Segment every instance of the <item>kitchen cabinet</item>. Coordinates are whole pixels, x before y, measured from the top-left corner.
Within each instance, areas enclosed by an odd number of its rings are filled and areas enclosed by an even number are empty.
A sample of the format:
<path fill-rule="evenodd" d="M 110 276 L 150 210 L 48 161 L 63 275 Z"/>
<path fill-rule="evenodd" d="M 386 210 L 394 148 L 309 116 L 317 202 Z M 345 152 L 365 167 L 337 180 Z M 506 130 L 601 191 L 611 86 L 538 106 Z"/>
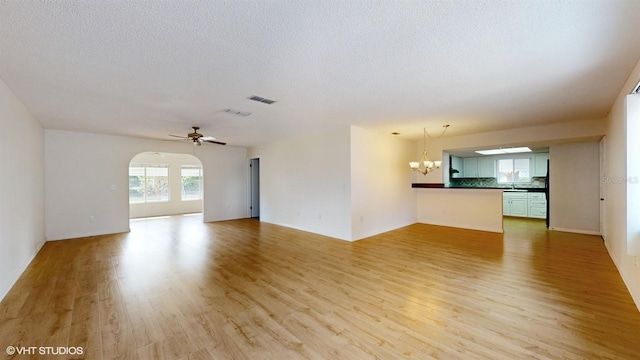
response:
<path fill-rule="evenodd" d="M 477 159 L 476 157 L 473 157 L 469 158 L 463 158 L 463 167 L 462 174 L 463 172 L 463 177 L 468 178 L 473 178 L 478 176 L 478 164 Z"/>
<path fill-rule="evenodd" d="M 528 200 L 526 192 L 503 192 L 503 215 L 509 216 L 528 217 Z"/>
<path fill-rule="evenodd" d="M 451 156 L 451 168 L 456 170 L 459 172 L 457 173 L 453 173 L 452 176 L 454 178 L 459 178 L 463 176 L 463 162 L 462 158 L 455 156 Z"/>
<path fill-rule="evenodd" d="M 533 167 L 532 176 L 537 177 L 543 177 L 547 175 L 547 161 L 549 158 L 549 154 L 547 153 L 543 153 L 545 154 L 535 154 L 533 160 L 534 163 L 532 167 Z"/>
<path fill-rule="evenodd" d="M 469 178 L 475 178 L 496 177 L 495 170 L 495 159 L 491 157 L 470 157 L 468 158 L 462 158 L 462 177 Z"/>
<path fill-rule="evenodd" d="M 478 173 L 478 177 L 484 178 L 491 177 L 496 177 L 495 166 L 495 159 L 492 157 L 478 157 L 477 164 Z"/>
<path fill-rule="evenodd" d="M 546 204 L 547 202 L 544 193 L 528 193 L 527 196 L 528 213 L 528 217 L 537 218 L 546 218 Z"/>
<path fill-rule="evenodd" d="M 510 216 L 537 218 L 546 219 L 546 199 L 544 193 L 532 192 L 505 192 L 503 194 L 503 215 Z"/>

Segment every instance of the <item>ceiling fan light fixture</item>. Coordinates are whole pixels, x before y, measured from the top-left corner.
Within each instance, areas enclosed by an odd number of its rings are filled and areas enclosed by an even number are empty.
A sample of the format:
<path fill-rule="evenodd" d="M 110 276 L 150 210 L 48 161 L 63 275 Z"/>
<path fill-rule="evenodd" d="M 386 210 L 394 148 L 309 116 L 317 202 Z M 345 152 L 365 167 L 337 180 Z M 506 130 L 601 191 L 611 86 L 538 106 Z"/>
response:
<path fill-rule="evenodd" d="M 201 146 L 204 142 L 216 144 L 221 145 L 226 145 L 226 142 L 217 141 L 216 138 L 212 136 L 205 136 L 197 131 L 201 128 L 197 126 L 192 126 L 193 132 L 186 135 L 188 136 L 175 135 L 169 134 L 169 136 L 179 138 L 188 141 L 192 141 L 193 147 Z"/>

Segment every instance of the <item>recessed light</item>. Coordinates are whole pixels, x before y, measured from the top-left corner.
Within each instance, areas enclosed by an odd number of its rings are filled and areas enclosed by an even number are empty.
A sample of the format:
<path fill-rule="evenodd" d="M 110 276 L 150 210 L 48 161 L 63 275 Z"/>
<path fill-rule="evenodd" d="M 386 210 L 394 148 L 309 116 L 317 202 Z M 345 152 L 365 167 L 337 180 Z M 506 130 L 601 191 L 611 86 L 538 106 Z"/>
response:
<path fill-rule="evenodd" d="M 246 111 L 242 111 L 234 109 L 226 109 L 225 111 L 232 114 L 243 116 L 247 116 L 251 115 L 251 112 Z"/>

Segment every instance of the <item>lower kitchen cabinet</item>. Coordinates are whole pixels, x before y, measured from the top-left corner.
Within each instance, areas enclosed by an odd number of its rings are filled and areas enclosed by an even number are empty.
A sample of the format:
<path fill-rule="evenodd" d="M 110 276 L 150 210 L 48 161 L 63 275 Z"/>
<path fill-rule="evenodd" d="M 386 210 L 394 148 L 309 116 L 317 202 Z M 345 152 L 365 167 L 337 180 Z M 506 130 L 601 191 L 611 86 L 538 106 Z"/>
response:
<path fill-rule="evenodd" d="M 544 193 L 528 193 L 528 216 L 534 218 L 546 218 L 546 206 L 547 202 Z"/>
<path fill-rule="evenodd" d="M 546 218 L 546 199 L 544 193 L 524 192 L 503 192 L 503 215 L 510 216 L 537 218 Z"/>
<path fill-rule="evenodd" d="M 503 215 L 511 216 L 528 217 L 528 201 L 526 192 L 503 192 Z"/>

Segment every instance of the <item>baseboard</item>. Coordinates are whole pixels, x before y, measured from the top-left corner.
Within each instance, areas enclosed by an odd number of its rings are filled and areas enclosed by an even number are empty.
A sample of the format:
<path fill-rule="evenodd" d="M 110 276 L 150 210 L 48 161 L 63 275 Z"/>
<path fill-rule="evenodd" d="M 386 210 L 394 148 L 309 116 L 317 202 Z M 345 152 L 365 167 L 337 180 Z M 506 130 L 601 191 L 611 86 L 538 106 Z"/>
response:
<path fill-rule="evenodd" d="M 491 227 L 471 226 L 466 225 L 462 224 L 449 223 L 439 222 L 425 222 L 419 221 L 417 222 L 423 224 L 457 228 L 471 230 L 491 232 L 498 233 L 504 233 L 504 229 L 502 227 L 498 228 Z"/>
<path fill-rule="evenodd" d="M 549 230 L 559 231 L 564 232 L 575 233 L 588 235 L 592 235 L 601 236 L 601 233 L 598 231 L 581 230 L 577 229 L 560 228 L 556 227 L 550 227 Z"/>
<path fill-rule="evenodd" d="M 605 241 L 605 247 L 609 255 L 617 269 L 621 277 L 635 304 L 640 312 L 640 288 L 636 289 L 631 285 L 632 283 L 627 277 L 624 272 L 620 270 L 622 268 L 610 249 L 607 243 Z"/>
<path fill-rule="evenodd" d="M 0 289 L 0 302 L 2 301 L 16 283 L 20 277 L 24 272 L 39 252 L 44 245 L 46 241 L 42 241 L 37 247 L 36 251 L 30 256 L 25 263 L 16 270 L 10 279 L 8 283 L 4 284 Z"/>

